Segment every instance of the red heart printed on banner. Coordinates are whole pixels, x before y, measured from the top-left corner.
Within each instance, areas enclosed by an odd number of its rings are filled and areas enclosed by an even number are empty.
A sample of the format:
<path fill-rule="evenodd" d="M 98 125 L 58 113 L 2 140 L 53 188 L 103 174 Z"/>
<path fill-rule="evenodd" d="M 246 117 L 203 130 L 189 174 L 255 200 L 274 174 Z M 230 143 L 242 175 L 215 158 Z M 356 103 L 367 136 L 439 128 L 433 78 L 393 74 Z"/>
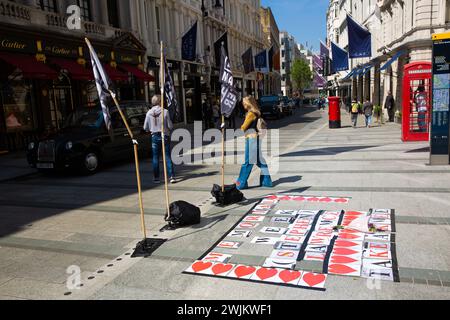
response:
<path fill-rule="evenodd" d="M 301 272 L 297 271 L 283 270 L 285 271 L 280 272 L 279 276 L 281 280 L 285 283 L 289 283 L 294 281 L 300 278 L 302 274 Z"/>
<path fill-rule="evenodd" d="M 346 218 L 348 216 L 360 216 L 364 214 L 365 213 L 354 211 L 347 211 L 345 214 Z"/>
<path fill-rule="evenodd" d="M 288 201 L 290 201 L 292 198 L 289 196 L 283 196 L 279 198 L 279 200 Z"/>
<path fill-rule="evenodd" d="M 353 258 L 344 256 L 333 256 L 330 261 L 331 263 L 336 264 L 347 264 L 359 262 L 359 261 Z"/>
<path fill-rule="evenodd" d="M 322 274 L 306 273 L 305 275 L 304 273 L 302 280 L 311 287 L 314 287 L 322 283 L 326 280 L 326 276 Z"/>
<path fill-rule="evenodd" d="M 212 266 L 213 264 L 210 262 L 204 262 L 201 261 L 194 263 L 191 267 L 194 272 L 197 273 L 206 270 Z"/>
<path fill-rule="evenodd" d="M 353 268 L 346 265 L 340 264 L 334 264 L 329 266 L 328 270 L 330 273 L 343 275 L 348 274 L 354 273 L 358 271 L 358 270 Z"/>
<path fill-rule="evenodd" d="M 343 240 L 339 240 L 335 242 L 335 246 L 338 247 L 354 247 L 362 244 L 360 244 L 360 243 L 348 241 Z"/>
<path fill-rule="evenodd" d="M 278 272 L 278 270 L 274 269 L 260 268 L 256 273 L 256 274 L 260 279 L 264 281 L 264 280 L 269 279 L 275 276 Z"/>
<path fill-rule="evenodd" d="M 293 200 L 298 201 L 305 201 L 306 199 L 307 198 L 303 197 L 299 196 L 301 197 L 294 197 Z"/>
<path fill-rule="evenodd" d="M 360 252 L 351 249 L 343 248 L 334 248 L 333 253 L 337 255 L 343 255 L 345 256 L 357 254 Z"/>
<path fill-rule="evenodd" d="M 332 199 L 330 198 L 322 198 L 324 199 L 320 199 L 320 202 L 328 203 L 332 202 Z"/>
<path fill-rule="evenodd" d="M 223 274 L 232 270 L 233 269 L 233 265 L 227 264 L 217 264 L 213 266 L 212 271 L 214 275 L 218 275 Z"/>
<path fill-rule="evenodd" d="M 335 199 L 334 202 L 337 203 L 348 203 L 348 200 L 344 198 L 338 198 L 340 199 Z"/>
<path fill-rule="evenodd" d="M 248 276 L 252 274 L 256 271 L 256 268 L 247 266 L 240 266 L 236 268 L 234 272 L 237 277 L 240 278 Z"/>
<path fill-rule="evenodd" d="M 350 229 L 343 229 L 345 230 L 341 230 L 340 233 L 341 234 L 354 234 L 359 233 L 361 232 L 356 230 Z"/>
<path fill-rule="evenodd" d="M 360 238 L 360 236 L 350 233 L 343 233 L 339 234 L 339 239 L 350 240 L 352 240 Z"/>
<path fill-rule="evenodd" d="M 320 199 L 316 197 L 311 197 L 313 198 L 308 198 L 307 201 L 310 202 L 318 202 Z"/>
<path fill-rule="evenodd" d="M 264 199 L 273 200 L 277 200 L 278 198 L 278 196 L 272 195 L 274 196 L 269 196 Z"/>

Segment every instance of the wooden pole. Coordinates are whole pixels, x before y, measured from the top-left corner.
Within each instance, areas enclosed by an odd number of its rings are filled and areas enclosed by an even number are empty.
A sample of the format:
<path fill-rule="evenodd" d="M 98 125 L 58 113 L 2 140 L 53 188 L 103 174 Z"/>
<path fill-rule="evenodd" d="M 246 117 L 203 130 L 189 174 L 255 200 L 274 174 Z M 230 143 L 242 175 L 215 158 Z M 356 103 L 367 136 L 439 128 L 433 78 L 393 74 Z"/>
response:
<path fill-rule="evenodd" d="M 129 135 L 133 143 L 136 173 L 138 189 L 139 203 L 141 218 L 141 226 L 144 238 L 145 240 L 147 237 L 145 222 L 145 218 L 143 202 L 142 189 L 140 173 L 139 161 L 138 154 L 138 144 L 134 137 L 132 130 L 131 130 L 124 114 L 114 93 L 110 89 L 110 93 L 118 110 L 123 121 L 125 125 Z"/>
<path fill-rule="evenodd" d="M 163 165 L 164 169 L 165 191 L 166 202 L 167 218 L 170 218 L 171 214 L 170 213 L 170 202 L 169 198 L 168 179 L 167 169 L 166 156 L 165 133 L 165 127 L 164 106 L 165 96 L 164 98 L 165 90 L 165 68 L 163 46 L 163 41 L 161 41 L 161 49 L 160 68 L 161 66 L 160 72 L 160 76 L 161 98 L 162 122 L 161 129 L 162 143 Z"/>
<path fill-rule="evenodd" d="M 224 194 L 225 190 L 225 126 L 225 117 L 226 116 L 222 115 L 222 156 L 222 191 Z"/>

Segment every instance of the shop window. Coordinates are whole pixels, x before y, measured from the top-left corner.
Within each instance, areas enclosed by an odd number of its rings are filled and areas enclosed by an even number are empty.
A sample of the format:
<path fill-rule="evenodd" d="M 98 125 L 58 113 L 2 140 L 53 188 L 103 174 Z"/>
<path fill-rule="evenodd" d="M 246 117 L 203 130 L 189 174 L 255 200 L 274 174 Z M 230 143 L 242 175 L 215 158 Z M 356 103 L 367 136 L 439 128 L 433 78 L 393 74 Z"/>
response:
<path fill-rule="evenodd" d="M 37 7 L 44 11 L 52 12 L 57 13 L 58 11 L 57 4 L 56 0 L 36 0 Z"/>
<path fill-rule="evenodd" d="M 120 28 L 119 16 L 118 5 L 118 1 L 116 0 L 107 0 L 108 14 L 109 23 L 112 27 L 119 28 Z"/>
<path fill-rule="evenodd" d="M 16 79 L 11 79 L 4 83 L 1 83 L 0 91 L 1 101 L 4 113 L 5 124 L 7 132 L 28 131 L 32 130 L 34 128 L 34 124 L 32 106 L 32 87 L 29 81 L 27 80 L 15 78 Z"/>
<path fill-rule="evenodd" d="M 91 5 L 91 1 L 89 0 L 77 0 L 77 3 L 81 10 L 81 18 L 86 21 L 92 21 Z"/>

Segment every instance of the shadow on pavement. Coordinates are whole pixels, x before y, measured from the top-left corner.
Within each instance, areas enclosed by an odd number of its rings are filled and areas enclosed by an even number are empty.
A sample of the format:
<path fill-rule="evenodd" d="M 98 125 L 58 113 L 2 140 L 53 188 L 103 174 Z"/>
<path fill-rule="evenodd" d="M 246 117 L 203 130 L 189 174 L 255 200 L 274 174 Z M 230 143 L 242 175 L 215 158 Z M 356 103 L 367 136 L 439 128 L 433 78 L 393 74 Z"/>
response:
<path fill-rule="evenodd" d="M 368 149 L 377 147 L 379 146 L 351 146 L 349 147 L 331 147 L 309 150 L 299 151 L 281 155 L 281 157 L 289 157 L 310 156 L 314 156 L 333 155 L 337 155 L 343 153 L 350 152 L 358 150 Z"/>

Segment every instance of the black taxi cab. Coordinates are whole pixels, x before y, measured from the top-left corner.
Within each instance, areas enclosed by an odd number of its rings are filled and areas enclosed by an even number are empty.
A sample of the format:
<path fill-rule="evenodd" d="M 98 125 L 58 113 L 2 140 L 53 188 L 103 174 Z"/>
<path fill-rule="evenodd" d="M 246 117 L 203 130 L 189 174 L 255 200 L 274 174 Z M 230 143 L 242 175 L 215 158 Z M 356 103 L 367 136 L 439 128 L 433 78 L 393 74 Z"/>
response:
<path fill-rule="evenodd" d="M 100 106 L 93 108 L 84 108 L 76 111 L 70 115 L 63 129 L 57 133 L 39 141 L 31 142 L 28 147 L 27 159 L 30 166 L 39 170 L 45 170 L 76 169 L 85 174 L 93 174 L 99 171 L 102 164 L 127 159 L 133 157 L 133 143 L 116 107 L 110 108 L 112 130 L 108 133 Z M 149 134 L 145 133 L 143 129 L 146 115 L 151 106 L 144 101 L 121 102 L 121 108 L 126 117 L 135 139 L 139 142 L 139 150 L 144 154 L 149 154 L 151 147 Z"/>

